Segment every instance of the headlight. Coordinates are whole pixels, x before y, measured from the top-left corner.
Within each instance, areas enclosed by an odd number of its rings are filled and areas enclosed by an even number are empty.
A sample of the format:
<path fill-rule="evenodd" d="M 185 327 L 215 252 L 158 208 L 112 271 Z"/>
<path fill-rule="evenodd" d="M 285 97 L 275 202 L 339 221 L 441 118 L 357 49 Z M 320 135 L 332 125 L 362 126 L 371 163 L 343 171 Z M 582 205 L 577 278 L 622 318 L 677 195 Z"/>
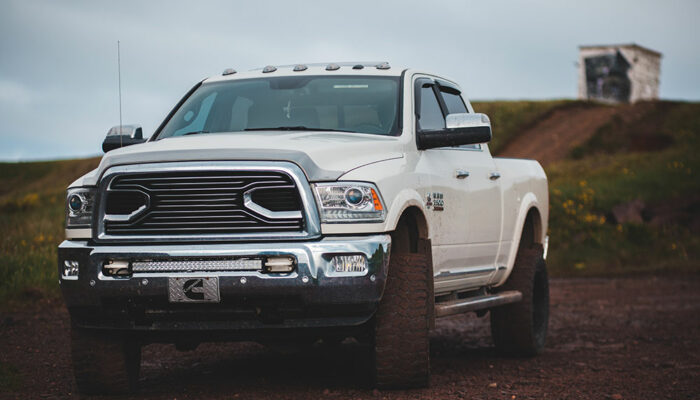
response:
<path fill-rule="evenodd" d="M 326 223 L 361 222 L 383 222 L 385 218 L 385 209 L 376 186 L 367 183 L 343 182 L 335 183 L 319 183 L 314 185 L 314 189 L 320 209 L 321 222 Z"/>
<path fill-rule="evenodd" d="M 83 188 L 77 188 L 73 189 L 69 189 L 67 193 L 66 206 L 66 228 L 83 228 L 90 227 L 92 220 L 92 215 L 95 195 L 95 189 Z"/>

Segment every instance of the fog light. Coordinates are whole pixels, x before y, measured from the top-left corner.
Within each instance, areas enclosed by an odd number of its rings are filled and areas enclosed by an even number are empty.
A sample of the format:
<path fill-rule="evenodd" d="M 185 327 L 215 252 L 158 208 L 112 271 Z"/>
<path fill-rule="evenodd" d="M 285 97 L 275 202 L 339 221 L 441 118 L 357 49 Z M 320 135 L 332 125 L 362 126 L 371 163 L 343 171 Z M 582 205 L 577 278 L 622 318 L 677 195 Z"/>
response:
<path fill-rule="evenodd" d="M 126 276 L 130 275 L 129 266 L 129 261 L 123 260 L 108 260 L 103 267 L 103 273 L 108 276 Z"/>
<path fill-rule="evenodd" d="M 265 271 L 272 273 L 284 273 L 291 272 L 294 268 L 294 259 L 291 257 L 284 256 L 280 257 L 268 257 L 265 261 Z"/>
<path fill-rule="evenodd" d="M 62 275 L 63 279 L 70 280 L 77 280 L 79 273 L 79 262 L 74 260 L 65 260 L 63 266 L 63 270 Z"/>
<path fill-rule="evenodd" d="M 337 255 L 332 258 L 331 263 L 333 266 L 333 271 L 337 273 L 363 273 L 367 271 L 367 258 L 363 255 Z"/>

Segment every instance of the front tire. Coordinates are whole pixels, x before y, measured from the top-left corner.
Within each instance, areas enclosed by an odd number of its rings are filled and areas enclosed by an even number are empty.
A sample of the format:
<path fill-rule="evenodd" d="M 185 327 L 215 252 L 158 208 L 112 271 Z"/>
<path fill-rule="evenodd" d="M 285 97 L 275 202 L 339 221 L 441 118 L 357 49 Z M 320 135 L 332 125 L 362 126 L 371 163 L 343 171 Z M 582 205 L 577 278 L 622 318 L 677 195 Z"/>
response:
<path fill-rule="evenodd" d="M 123 394 L 136 392 L 140 369 L 141 353 L 141 348 L 138 343 L 122 335 L 71 327 L 71 347 L 74 373 L 79 393 L 88 394 Z"/>
<path fill-rule="evenodd" d="M 549 303 L 549 291 L 547 271 L 545 262 L 542 256 L 543 252 L 541 245 L 534 245 L 532 248 L 520 248 L 511 275 L 503 286 L 499 287 L 499 291 L 516 290 L 522 293 L 522 300 L 516 303 L 494 308 L 490 312 L 492 338 L 498 350 L 509 355 L 528 357 L 538 355 L 543 349 L 546 339 L 548 327 Z"/>
<path fill-rule="evenodd" d="M 374 366 L 374 380 L 377 387 L 388 388 L 424 387 L 428 385 L 430 372 L 429 349 L 429 309 L 431 305 L 428 275 L 429 265 L 427 257 L 422 254 L 413 253 L 392 255 L 384 294 L 375 316 L 373 356 Z"/>

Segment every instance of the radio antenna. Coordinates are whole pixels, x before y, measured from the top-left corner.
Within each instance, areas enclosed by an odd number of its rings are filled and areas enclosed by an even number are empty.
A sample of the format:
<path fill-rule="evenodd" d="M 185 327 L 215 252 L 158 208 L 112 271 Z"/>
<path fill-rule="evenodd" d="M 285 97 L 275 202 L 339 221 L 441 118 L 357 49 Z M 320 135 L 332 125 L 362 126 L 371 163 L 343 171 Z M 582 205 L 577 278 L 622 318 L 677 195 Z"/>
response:
<path fill-rule="evenodd" d="M 123 147 L 123 139 L 122 116 L 122 112 L 121 89 L 121 84 L 120 61 L 120 43 L 119 39 L 117 43 L 118 57 L 118 86 L 119 108 L 119 131 L 120 143 L 120 147 Z"/>

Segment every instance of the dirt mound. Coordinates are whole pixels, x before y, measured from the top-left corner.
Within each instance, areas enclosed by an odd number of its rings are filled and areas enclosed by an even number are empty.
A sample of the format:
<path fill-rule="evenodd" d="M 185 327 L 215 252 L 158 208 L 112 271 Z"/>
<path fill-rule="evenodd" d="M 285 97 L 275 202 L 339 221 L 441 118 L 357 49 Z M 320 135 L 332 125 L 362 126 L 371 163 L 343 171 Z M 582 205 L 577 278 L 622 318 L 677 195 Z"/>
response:
<path fill-rule="evenodd" d="M 524 131 L 507 144 L 497 156 L 503 157 L 526 158 L 536 159 L 544 165 L 566 158 L 574 147 L 581 145 L 589 139 L 605 124 L 615 115 L 620 112 L 616 107 L 581 104 L 574 106 L 555 109 L 544 119 Z"/>

